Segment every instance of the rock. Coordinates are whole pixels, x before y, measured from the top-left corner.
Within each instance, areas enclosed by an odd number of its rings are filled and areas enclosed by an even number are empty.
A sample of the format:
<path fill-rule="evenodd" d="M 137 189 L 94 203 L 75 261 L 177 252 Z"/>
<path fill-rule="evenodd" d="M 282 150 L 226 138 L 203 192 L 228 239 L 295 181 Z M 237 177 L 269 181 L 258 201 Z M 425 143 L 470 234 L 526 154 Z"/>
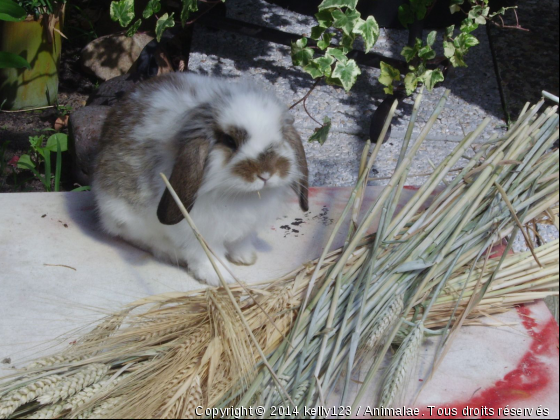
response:
<path fill-rule="evenodd" d="M 69 125 L 69 134 L 70 142 L 69 147 L 72 158 L 72 167 L 73 177 L 76 182 L 83 186 L 90 185 L 94 159 L 97 153 L 99 141 L 101 134 L 103 124 L 111 108 L 108 106 L 87 106 L 76 111 L 70 116 Z"/>
<path fill-rule="evenodd" d="M 128 92 L 134 88 L 137 82 L 129 75 L 122 75 L 109 80 L 101 84 L 97 90 L 88 98 L 87 104 L 88 106 L 99 105 L 104 105 L 111 106 L 120 99 Z"/>
<path fill-rule="evenodd" d="M 84 71 L 97 77 L 102 80 L 108 80 L 121 75 L 127 74 L 147 43 L 154 39 L 153 37 L 145 33 L 136 33 L 133 37 L 128 37 L 124 34 L 114 34 L 101 37 L 91 42 L 82 50 L 81 57 L 81 64 Z"/>

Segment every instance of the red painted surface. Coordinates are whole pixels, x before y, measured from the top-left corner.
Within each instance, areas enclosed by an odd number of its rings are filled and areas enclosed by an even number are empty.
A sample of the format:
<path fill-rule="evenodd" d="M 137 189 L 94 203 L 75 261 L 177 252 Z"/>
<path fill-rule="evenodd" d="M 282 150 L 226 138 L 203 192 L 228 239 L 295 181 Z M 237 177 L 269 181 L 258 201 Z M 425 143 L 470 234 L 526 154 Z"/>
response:
<path fill-rule="evenodd" d="M 451 402 L 436 408 L 444 410 L 445 415 L 437 416 L 435 408 L 431 414 L 429 409 L 421 410 L 420 417 L 428 418 L 432 417 L 443 418 L 503 418 L 512 416 L 499 411 L 507 406 L 517 408 L 525 407 L 529 404 L 523 404 L 524 401 L 538 399 L 538 394 L 546 391 L 552 380 L 553 369 L 542 357 L 559 357 L 558 347 L 559 341 L 558 337 L 559 331 L 558 325 L 551 316 L 548 321 L 540 330 L 536 321 L 531 317 L 532 313 L 529 306 L 519 306 L 517 310 L 524 326 L 532 340 L 529 349 L 517 364 L 516 368 L 508 373 L 491 387 L 478 391 L 470 400 Z M 479 409 L 479 412 L 464 413 L 463 409 Z M 451 413 L 450 409 L 456 409 L 456 415 Z M 531 415 L 536 416 L 536 410 Z M 529 413 L 525 413 L 521 418 Z"/>

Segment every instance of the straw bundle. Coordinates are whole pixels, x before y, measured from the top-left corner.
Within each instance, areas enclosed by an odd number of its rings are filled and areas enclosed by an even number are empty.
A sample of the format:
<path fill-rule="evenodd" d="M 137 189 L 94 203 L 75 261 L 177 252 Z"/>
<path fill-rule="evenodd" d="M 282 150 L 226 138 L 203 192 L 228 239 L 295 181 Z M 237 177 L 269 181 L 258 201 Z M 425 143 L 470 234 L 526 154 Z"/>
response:
<path fill-rule="evenodd" d="M 192 418 L 198 406 L 214 408 L 284 405 L 313 406 L 329 397 L 337 384 L 342 386 L 342 404 L 351 403 L 348 394 L 351 372 L 367 357 L 374 361 L 355 401 L 360 399 L 392 343 L 401 343 L 387 374 L 379 402 L 386 406 L 396 401 L 425 334 L 441 334 L 443 338 L 438 354 L 443 355 L 457 329 L 481 316 L 501 312 L 515 305 L 556 293 L 549 290 L 558 283 L 558 241 L 535 248 L 529 240 L 530 252 L 510 255 L 511 239 L 500 258 L 491 258 L 491 247 L 522 232 L 526 235 L 529 221 L 547 219 L 557 224 L 558 180 L 558 150 L 549 150 L 558 136 L 557 107 L 541 110 L 545 101 L 525 110 L 505 137 L 474 145 L 489 120 L 464 138 L 399 213 L 395 211 L 413 159 L 447 100 L 447 91 L 420 135 L 408 151 L 421 96 L 417 100 L 395 173 L 376 202 L 359 217 L 364 191 L 381 142 L 372 151 L 369 142 L 362 157 L 359 180 L 321 258 L 277 280 L 258 286 L 224 286 L 190 293 L 178 293 L 148 297 L 107 318 L 62 354 L 34 362 L 24 373 L 0 381 L 0 418 Z M 470 147 L 476 147 L 476 154 L 424 211 L 419 209 Z M 333 238 L 347 216 L 352 220 L 344 248 L 330 251 Z M 382 216 L 376 235 L 364 235 L 376 216 Z M 215 259 L 203 239 L 199 238 L 211 260 Z"/>

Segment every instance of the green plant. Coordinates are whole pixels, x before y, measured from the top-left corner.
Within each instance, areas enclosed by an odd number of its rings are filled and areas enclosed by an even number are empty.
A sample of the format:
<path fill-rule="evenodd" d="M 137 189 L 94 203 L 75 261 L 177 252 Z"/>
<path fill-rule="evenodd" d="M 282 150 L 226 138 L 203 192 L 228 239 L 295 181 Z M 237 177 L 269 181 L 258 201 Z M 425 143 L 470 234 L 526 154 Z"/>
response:
<path fill-rule="evenodd" d="M 57 114 L 58 112 L 59 117 L 64 117 L 72 112 L 73 108 L 69 105 L 61 105 L 57 103 L 55 106 L 56 106 Z"/>
<path fill-rule="evenodd" d="M 0 20 L 12 22 L 16 22 L 24 20 L 26 18 L 27 14 L 26 10 L 13 1 L 9 0 L 0 0 Z M 31 69 L 31 65 L 21 56 L 11 53 L 0 51 L 0 68 L 24 68 Z"/>
<path fill-rule="evenodd" d="M 134 4 L 134 0 L 120 0 L 111 2 L 110 11 L 110 15 L 113 20 L 119 22 L 122 27 L 128 28 L 127 35 L 131 36 L 137 31 L 141 24 L 143 19 L 147 19 L 158 13 L 162 8 L 162 0 L 150 0 L 143 11 L 141 18 L 135 20 Z M 167 12 L 158 17 L 155 30 L 157 40 L 160 41 L 164 31 L 169 28 L 175 26 L 175 12 Z M 198 11 L 198 0 L 180 0 L 181 5 L 179 14 L 179 18 L 182 25 L 185 26 L 192 12 Z M 167 2 L 164 0 L 163 2 L 164 6 Z M 134 19 L 135 21 L 131 26 Z M 225 2 L 225 0 L 220 1 Z"/>
<path fill-rule="evenodd" d="M 57 7 L 61 5 L 66 4 L 67 0 L 16 0 L 16 3 L 24 9 L 28 15 L 32 15 L 37 16 L 44 14 L 51 14 L 55 12 Z"/>
<path fill-rule="evenodd" d="M 21 155 L 17 164 L 18 168 L 30 170 L 43 184 L 47 191 L 60 191 L 60 182 L 62 171 L 62 152 L 68 151 L 68 139 L 66 134 L 60 133 L 56 133 L 47 138 L 45 134 L 30 137 L 30 142 L 31 148 L 28 154 Z M 52 175 L 51 156 L 51 152 L 56 152 L 56 164 L 54 176 Z M 41 166 L 44 166 L 44 176 L 39 171 Z M 53 185 L 53 177 L 54 179 L 54 188 Z"/>

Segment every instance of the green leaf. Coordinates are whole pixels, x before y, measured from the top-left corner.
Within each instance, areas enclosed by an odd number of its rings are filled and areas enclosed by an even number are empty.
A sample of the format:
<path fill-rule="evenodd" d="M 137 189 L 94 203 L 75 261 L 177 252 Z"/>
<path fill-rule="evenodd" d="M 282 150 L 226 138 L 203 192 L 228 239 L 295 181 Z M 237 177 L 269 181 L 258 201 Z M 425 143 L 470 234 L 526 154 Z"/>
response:
<path fill-rule="evenodd" d="M 404 5 L 399 6 L 398 13 L 399 20 L 404 27 L 407 28 L 409 24 L 410 24 L 414 23 L 415 19 L 414 13 L 412 11 L 409 4 L 402 4 Z"/>
<path fill-rule="evenodd" d="M 319 10 L 321 11 L 325 9 L 336 8 L 341 8 L 346 7 L 350 9 L 355 10 L 358 2 L 358 0 L 324 0 L 319 6 Z"/>
<path fill-rule="evenodd" d="M 6 52 L 0 51 L 0 68 L 26 68 L 29 70 L 31 69 L 31 65 L 22 57 L 18 55 Z"/>
<path fill-rule="evenodd" d="M 436 39 L 437 33 L 436 31 L 433 31 L 429 33 L 427 39 L 427 45 L 431 47 L 434 45 Z"/>
<path fill-rule="evenodd" d="M 21 155 L 17 163 L 17 167 L 20 169 L 26 169 L 35 168 L 35 166 L 30 157 L 28 154 L 23 154 L 25 155 Z"/>
<path fill-rule="evenodd" d="M 330 132 L 331 127 L 332 123 L 329 117 L 325 117 L 324 120 L 323 126 L 315 131 L 315 133 L 309 138 L 308 142 L 317 142 L 321 145 L 323 145 L 326 141 Z"/>
<path fill-rule="evenodd" d="M 303 70 L 309 74 L 315 79 L 325 76 L 320 66 L 315 61 L 311 61 L 309 64 L 304 67 L 303 66 Z"/>
<path fill-rule="evenodd" d="M 436 57 L 436 52 L 428 45 L 427 45 L 420 49 L 418 53 L 419 57 L 423 59 L 424 60 L 430 60 Z"/>
<path fill-rule="evenodd" d="M 337 78 L 330 77 L 326 77 L 325 80 L 328 85 L 331 85 L 343 87 L 342 82 Z"/>
<path fill-rule="evenodd" d="M 134 9 L 134 0 L 122 0 L 118 1 L 112 1 L 110 7 L 110 16 L 113 21 L 118 21 L 122 27 L 127 27 L 131 23 L 135 16 Z"/>
<path fill-rule="evenodd" d="M 464 19 L 460 27 L 460 31 L 464 33 L 468 33 L 472 32 L 477 29 L 478 29 L 479 25 L 473 21 L 467 18 L 468 19 Z"/>
<path fill-rule="evenodd" d="M 366 52 L 370 51 L 376 43 L 379 37 L 380 33 L 379 25 L 373 16 L 369 16 L 366 20 L 359 19 L 358 23 L 356 25 L 353 30 L 353 33 L 357 34 L 362 36 L 366 45 Z"/>
<path fill-rule="evenodd" d="M 461 33 L 455 38 L 454 43 L 455 47 L 463 53 L 466 53 L 470 48 L 479 44 L 479 42 L 477 38 L 470 34 L 465 33 Z"/>
<path fill-rule="evenodd" d="M 168 17 L 168 13 L 166 13 L 160 17 L 157 22 L 155 30 L 156 36 L 158 42 L 160 41 L 164 31 L 168 28 L 174 27 L 175 23 L 173 18 L 175 13 L 171 13 Z"/>
<path fill-rule="evenodd" d="M 450 3 L 450 10 L 451 14 L 453 14 L 461 11 L 461 7 L 460 6 L 464 4 L 464 0 L 451 0 Z"/>
<path fill-rule="evenodd" d="M 326 29 L 327 28 L 331 27 L 334 19 L 333 20 L 332 12 L 329 10 L 323 10 L 315 14 L 315 16 L 319 25 L 320 26 Z"/>
<path fill-rule="evenodd" d="M 349 36 L 348 36 L 344 34 L 343 33 L 341 45 L 342 43 L 342 49 L 345 54 L 348 54 L 353 49 L 353 45 L 355 41 L 356 37 L 357 36 L 353 34 Z"/>
<path fill-rule="evenodd" d="M 444 37 L 446 40 L 453 37 L 454 32 L 455 28 L 455 25 L 450 25 L 452 26 L 447 27 L 445 31 Z"/>
<path fill-rule="evenodd" d="M 341 62 L 346 63 L 348 60 L 348 58 L 341 48 L 328 48 L 326 51 L 326 55 L 328 55 L 332 57 Z"/>
<path fill-rule="evenodd" d="M 50 151 L 52 152 L 56 152 L 57 150 L 57 143 L 60 144 L 60 152 L 64 152 L 68 150 L 68 137 L 66 134 L 62 133 L 58 133 L 49 137 L 46 144 L 45 149 Z"/>
<path fill-rule="evenodd" d="M 444 50 L 444 55 L 448 58 L 454 57 L 456 49 L 453 43 L 446 41 L 443 42 Z"/>
<path fill-rule="evenodd" d="M 457 50 L 456 49 L 454 56 L 450 57 L 450 61 L 453 66 L 456 67 L 467 67 L 467 65 L 465 61 L 464 60 L 464 55 L 461 51 Z"/>
<path fill-rule="evenodd" d="M 145 8 L 143 12 L 143 18 L 146 19 L 150 18 L 153 15 L 159 12 L 161 8 L 161 5 L 160 0 L 149 0 L 149 1 Z"/>
<path fill-rule="evenodd" d="M 317 46 L 322 50 L 323 50 L 327 49 L 330 45 L 331 41 L 334 36 L 334 34 L 333 33 L 325 32 L 321 40 L 317 42 Z"/>
<path fill-rule="evenodd" d="M 138 30 L 141 25 L 142 21 L 141 19 L 138 19 L 134 24 L 129 27 L 126 33 L 126 34 L 128 37 L 132 37 Z"/>
<path fill-rule="evenodd" d="M 307 47 L 308 42 L 307 38 L 301 38 L 301 39 L 291 44 L 291 53 L 293 64 L 296 66 L 304 66 L 308 65 L 313 58 L 314 54 L 313 49 Z"/>
<path fill-rule="evenodd" d="M 198 4 L 197 0 L 181 0 L 183 5 L 182 8 L 180 17 L 181 19 L 182 26 L 186 26 L 185 25 L 189 18 L 191 13 L 199 10 L 198 8 Z"/>
<path fill-rule="evenodd" d="M 444 81 L 444 77 L 442 72 L 439 68 L 435 70 L 427 70 L 424 74 L 421 79 L 429 91 L 432 91 L 436 83 Z"/>
<path fill-rule="evenodd" d="M 26 18 L 27 14 L 26 10 L 13 1 L 9 0 L 0 0 L 0 20 L 16 22 L 24 20 Z"/>
<path fill-rule="evenodd" d="M 394 93 L 394 87 L 395 86 L 391 85 L 389 86 L 388 86 L 383 89 L 386 94 L 389 95 L 393 95 Z"/>
<path fill-rule="evenodd" d="M 314 60 L 313 61 L 317 64 L 324 76 L 330 77 L 332 74 L 332 65 L 337 61 L 332 56 L 326 55 L 324 57 L 320 57 Z"/>
<path fill-rule="evenodd" d="M 422 41 L 416 37 L 416 41 L 414 47 L 406 46 L 405 46 L 401 52 L 401 54 L 405 59 L 407 63 L 411 61 L 412 59 L 416 57 L 422 45 Z"/>
<path fill-rule="evenodd" d="M 406 91 L 407 95 L 411 95 L 416 89 L 419 81 L 415 74 L 411 72 L 406 75 L 404 81 Z"/>
<path fill-rule="evenodd" d="M 379 77 L 379 82 L 385 86 L 392 87 L 394 81 L 400 81 L 400 73 L 397 69 L 386 63 L 382 61 L 380 66 L 381 68 L 381 73 Z"/>
<path fill-rule="evenodd" d="M 334 20 L 333 24 L 335 28 L 342 29 L 343 33 L 348 36 L 351 36 L 354 29 L 361 15 L 358 11 L 347 9 L 345 13 L 340 10 L 334 10 L 332 13 Z"/>
<path fill-rule="evenodd" d="M 314 26 L 311 31 L 311 38 L 315 40 L 319 40 L 327 28 L 326 28 L 319 26 Z"/>
<path fill-rule="evenodd" d="M 336 65 L 334 70 L 332 73 L 332 77 L 339 79 L 344 89 L 348 92 L 356 82 L 357 76 L 361 74 L 361 71 L 358 66 L 354 60 L 349 60 L 345 64 L 339 61 Z"/>

